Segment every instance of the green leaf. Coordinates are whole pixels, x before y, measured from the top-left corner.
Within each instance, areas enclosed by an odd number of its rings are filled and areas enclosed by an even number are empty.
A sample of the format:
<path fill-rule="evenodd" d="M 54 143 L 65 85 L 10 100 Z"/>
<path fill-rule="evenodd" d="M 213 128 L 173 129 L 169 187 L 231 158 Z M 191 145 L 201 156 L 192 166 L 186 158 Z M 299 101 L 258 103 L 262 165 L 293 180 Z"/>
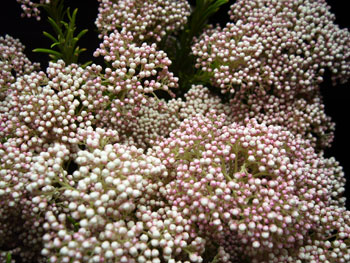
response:
<path fill-rule="evenodd" d="M 49 47 L 52 48 L 60 44 L 59 42 L 56 42 L 54 43 Z"/>
<path fill-rule="evenodd" d="M 217 0 L 217 1 L 207 8 L 205 15 L 207 18 L 214 14 L 215 13 L 219 10 L 220 6 L 228 2 L 228 0 Z"/>
<path fill-rule="evenodd" d="M 200 33 L 204 27 L 208 18 L 217 12 L 222 5 L 227 3 L 229 1 L 227 0 L 198 0 L 194 11 L 192 15 L 191 24 L 191 28 L 194 36 Z"/>
<path fill-rule="evenodd" d="M 45 31 L 43 31 L 43 35 L 47 37 L 54 42 L 58 42 L 58 40 L 53 36 L 49 33 Z"/>
<path fill-rule="evenodd" d="M 64 25 L 65 29 L 68 30 L 69 26 L 67 22 L 63 21 L 60 21 L 61 24 Z"/>
<path fill-rule="evenodd" d="M 76 28 L 75 23 L 76 25 L 76 16 L 78 11 L 77 7 L 73 12 L 72 17 L 68 20 L 70 20 L 69 27 L 70 25 L 70 31 L 72 31 L 72 34 L 74 32 Z"/>
<path fill-rule="evenodd" d="M 48 21 L 51 25 L 56 33 L 58 35 L 62 37 L 64 37 L 64 35 L 61 29 L 54 20 L 50 17 L 48 17 Z"/>
<path fill-rule="evenodd" d="M 65 14 L 64 7 L 64 0 L 53 0 L 49 2 L 51 3 L 49 4 L 43 4 L 42 6 L 45 10 L 47 13 L 49 17 L 53 18 L 56 23 L 59 23 L 63 18 Z"/>
<path fill-rule="evenodd" d="M 79 54 L 87 50 L 86 49 L 86 48 L 79 49 L 81 48 L 77 47 L 76 48 L 74 52 L 74 55 L 78 56 Z"/>
<path fill-rule="evenodd" d="M 92 61 L 89 61 L 80 66 L 83 68 L 87 68 L 86 67 L 92 64 Z"/>
<path fill-rule="evenodd" d="M 58 57 L 62 57 L 62 54 L 56 51 L 50 49 L 40 48 L 36 48 L 38 49 L 34 49 L 33 52 L 38 52 L 51 54 Z"/>
<path fill-rule="evenodd" d="M 79 230 L 79 226 L 80 226 L 78 222 L 76 222 L 74 218 L 70 216 L 67 216 L 68 221 L 72 224 L 74 228 L 74 232 L 77 232 Z"/>
<path fill-rule="evenodd" d="M 73 14 L 71 18 L 69 20 L 71 21 L 74 26 L 76 22 L 76 17 L 78 10 L 78 8 L 76 8 L 73 12 Z"/>
<path fill-rule="evenodd" d="M 68 7 L 66 11 L 67 13 L 68 19 L 71 20 L 72 20 L 72 18 L 70 14 L 70 7 Z"/>
<path fill-rule="evenodd" d="M 81 31 L 75 38 L 79 39 L 78 40 L 88 32 L 88 29 L 85 29 Z"/>
<path fill-rule="evenodd" d="M 87 49 L 82 49 L 76 48 L 77 44 L 81 37 L 85 35 L 89 31 L 86 29 L 80 31 L 78 35 L 74 37 L 76 28 L 76 19 L 78 8 L 71 12 L 70 8 L 65 9 L 64 4 L 64 0 L 53 0 L 48 4 L 42 6 L 47 11 L 48 15 L 48 21 L 54 30 L 55 34 L 52 34 L 45 32 L 42 33 L 53 42 L 49 49 L 39 48 L 32 51 L 37 52 L 47 53 L 52 60 L 56 61 L 59 59 L 63 59 L 67 65 L 73 63 L 77 63 L 78 59 L 80 53 Z M 56 34 L 57 36 L 53 36 Z"/>
<path fill-rule="evenodd" d="M 9 252 L 8 251 L 6 258 L 6 263 L 11 263 L 12 259 L 12 254 Z"/>

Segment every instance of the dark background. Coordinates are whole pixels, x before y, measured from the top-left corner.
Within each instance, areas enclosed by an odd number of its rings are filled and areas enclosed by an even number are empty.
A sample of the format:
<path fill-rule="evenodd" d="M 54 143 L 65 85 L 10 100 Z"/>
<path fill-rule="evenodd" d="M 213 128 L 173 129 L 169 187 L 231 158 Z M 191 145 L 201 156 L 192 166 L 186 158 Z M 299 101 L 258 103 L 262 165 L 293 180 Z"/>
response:
<path fill-rule="evenodd" d="M 20 15 L 22 11 L 19 4 L 14 0 L 6 0 L 6 4 L 2 5 L 0 11 L 0 36 L 7 34 L 19 39 L 26 47 L 25 51 L 30 60 L 34 62 L 40 62 L 43 70 L 48 66 L 48 58 L 46 54 L 34 53 L 30 50 L 41 47 L 48 48 L 51 44 L 49 40 L 42 35 L 43 30 L 50 32 L 52 31 L 47 22 L 43 11 L 42 14 L 42 20 L 38 22 L 33 18 L 21 18 Z M 345 173 L 348 180 L 347 187 L 347 193 L 348 199 L 347 206 L 350 210 L 350 165 L 347 151 L 350 150 L 350 142 L 348 129 L 349 115 L 349 104 L 350 84 L 340 85 L 333 87 L 327 78 L 322 86 L 322 92 L 327 113 L 333 120 L 336 124 L 335 139 L 331 148 L 326 150 L 326 157 L 334 156 L 344 168 Z M 81 62 L 85 62 L 89 60 L 93 60 L 98 63 L 103 63 L 92 57 L 92 53 L 99 46 L 99 41 L 94 23 L 97 16 L 97 10 L 98 4 L 96 0 L 87 0 L 83 1 L 75 0 L 66 1 L 66 5 L 72 8 L 78 7 L 77 25 L 80 30 L 88 27 L 89 31 L 81 40 L 80 46 L 87 48 L 87 51 L 81 55 Z M 336 23 L 342 28 L 350 28 L 350 21 L 348 13 L 348 8 L 343 5 L 344 1 L 327 0 L 331 7 L 331 11 L 336 15 Z M 211 19 L 212 24 L 220 22 L 223 26 L 228 19 L 227 11 L 229 7 L 234 1 L 230 1 L 230 3 L 225 5 L 219 13 Z M 192 3 L 196 1 L 189 1 Z"/>

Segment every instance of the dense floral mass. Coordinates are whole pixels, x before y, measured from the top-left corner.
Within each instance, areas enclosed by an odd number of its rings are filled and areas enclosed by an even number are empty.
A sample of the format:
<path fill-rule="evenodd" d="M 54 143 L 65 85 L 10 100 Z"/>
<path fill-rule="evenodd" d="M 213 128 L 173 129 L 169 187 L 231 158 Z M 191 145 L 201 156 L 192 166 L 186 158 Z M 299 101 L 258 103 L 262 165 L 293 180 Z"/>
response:
<path fill-rule="evenodd" d="M 175 205 L 197 225 L 200 233 L 224 247 L 228 242 L 238 243 L 230 249 L 230 254 L 243 255 L 255 262 L 269 262 L 264 260 L 271 251 L 281 263 L 286 255 L 279 255 L 278 250 L 287 249 L 290 257 L 295 261 L 297 257 L 293 257 L 295 244 L 309 242 L 308 231 L 323 232 L 327 227 L 321 226 L 319 221 L 320 215 L 318 210 L 325 209 L 337 210 L 344 205 L 344 199 L 339 197 L 344 190 L 343 174 L 334 159 L 325 159 L 321 154 L 317 154 L 307 141 L 286 131 L 277 126 L 269 126 L 261 125 L 254 121 L 248 123 L 244 126 L 234 123 L 225 127 L 224 116 L 209 115 L 208 117 L 198 116 L 183 121 L 179 129 L 174 130 L 169 137 L 157 143 L 149 152 L 163 160 L 163 164 L 167 166 L 169 174 L 175 178 L 165 187 L 164 194 L 171 205 Z"/>
<path fill-rule="evenodd" d="M 211 29 L 200 37 L 198 41 L 193 47 L 194 54 L 198 56 L 196 66 L 213 73 L 213 85 L 221 88 L 224 92 L 228 91 L 245 90 L 252 88 L 266 90 L 274 89 L 275 94 L 296 94 L 302 92 L 310 93 L 316 89 L 322 80 L 322 76 L 326 68 L 330 69 L 333 74 L 333 80 L 345 82 L 349 79 L 350 73 L 348 64 L 350 57 L 350 37 L 347 29 L 341 29 L 333 23 L 335 18 L 324 0 L 315 1 L 303 0 L 298 1 L 252 0 L 241 0 L 231 6 L 230 15 L 232 22 L 227 24 L 225 28 Z"/>
<path fill-rule="evenodd" d="M 24 47 L 22 43 L 17 39 L 15 39 L 8 35 L 4 37 L 0 37 L 0 86 L 1 84 L 0 94 L 1 100 L 5 95 L 7 90 L 11 84 L 11 83 L 15 82 L 16 78 L 17 77 L 29 74 L 35 70 L 39 69 L 39 63 L 33 63 L 28 59 L 24 53 Z"/>
<path fill-rule="evenodd" d="M 187 18 L 190 14 L 190 6 L 186 0 L 151 0 L 147 1 L 137 0 L 98 0 L 100 3 L 98 17 L 95 24 L 102 34 L 98 35 L 101 37 L 109 32 L 114 32 L 119 29 L 124 29 L 131 33 L 135 38 L 135 42 L 152 41 L 160 42 L 166 35 L 173 31 L 180 29 L 187 23 Z"/>
<path fill-rule="evenodd" d="M 8 263 L 114 263 L 350 263 L 350 213 L 345 206 L 345 177 L 342 167 L 333 157 L 325 157 L 324 150 L 332 145 L 335 125 L 326 113 L 320 88 L 326 70 L 330 71 L 334 84 L 348 82 L 350 75 L 350 32 L 334 24 L 335 18 L 324 0 L 277 1 L 273 0 L 239 0 L 232 4 L 228 14 L 229 22 L 223 28 L 205 24 L 201 17 L 216 11 L 225 1 L 199 0 L 194 7 L 184 0 L 148 1 L 98 0 L 99 7 L 96 25 L 99 31 L 100 45 L 91 56 L 103 58 L 104 64 L 79 64 L 57 59 L 65 50 L 45 50 L 52 59 L 46 69 L 41 71 L 39 64 L 29 61 L 19 40 L 7 35 L 0 38 L 0 261 Z M 17 0 L 21 5 L 24 16 L 40 18 L 40 10 L 49 10 L 53 15 L 62 0 L 41 1 Z M 183 43 L 189 43 L 187 56 L 192 58 L 194 73 L 190 82 L 181 82 L 182 70 L 173 66 L 174 59 L 181 58 Z M 67 40 L 73 33 L 67 23 L 51 20 L 52 24 L 60 35 L 67 28 Z M 59 35 L 53 47 L 65 45 L 64 39 Z M 66 11 L 71 23 L 73 17 Z"/>
<path fill-rule="evenodd" d="M 261 123 L 264 123 L 268 125 L 274 125 L 283 126 L 292 133 L 302 135 L 304 138 L 309 139 L 313 146 L 317 148 L 324 148 L 331 145 L 333 140 L 334 124 L 329 117 L 325 114 L 324 107 L 320 95 L 316 95 L 310 99 L 304 98 L 299 98 L 297 99 L 292 96 L 285 97 L 281 97 L 269 94 L 264 95 L 252 94 L 246 95 L 243 93 L 239 93 L 229 102 L 232 108 L 232 121 L 241 123 L 252 117 Z"/>

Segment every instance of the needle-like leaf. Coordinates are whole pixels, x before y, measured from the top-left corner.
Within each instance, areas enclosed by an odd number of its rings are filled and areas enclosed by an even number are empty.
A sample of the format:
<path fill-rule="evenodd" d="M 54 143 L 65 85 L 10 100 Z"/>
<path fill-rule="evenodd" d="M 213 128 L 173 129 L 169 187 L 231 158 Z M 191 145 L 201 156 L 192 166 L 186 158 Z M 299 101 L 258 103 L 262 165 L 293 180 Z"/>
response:
<path fill-rule="evenodd" d="M 47 37 L 54 42 L 58 42 L 58 40 L 53 36 L 49 33 L 45 31 L 44 30 L 43 35 Z"/>
<path fill-rule="evenodd" d="M 33 52 L 37 52 L 46 53 L 54 55 L 58 57 L 61 57 L 61 53 L 58 52 L 50 49 L 41 48 L 37 48 L 33 50 Z"/>

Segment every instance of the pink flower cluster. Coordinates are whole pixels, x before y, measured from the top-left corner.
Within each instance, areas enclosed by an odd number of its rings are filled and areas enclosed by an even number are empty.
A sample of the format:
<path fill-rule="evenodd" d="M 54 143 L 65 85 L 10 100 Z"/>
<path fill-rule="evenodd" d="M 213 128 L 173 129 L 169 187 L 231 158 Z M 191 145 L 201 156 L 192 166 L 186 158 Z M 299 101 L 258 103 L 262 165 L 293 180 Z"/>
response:
<path fill-rule="evenodd" d="M 40 152 L 42 147 L 46 148 L 46 144 L 56 140 L 69 143 L 76 143 L 76 133 L 78 126 L 83 127 L 91 125 L 88 114 L 82 110 L 81 104 L 85 104 L 84 99 L 86 97 L 82 88 L 84 80 L 82 79 L 87 77 L 83 69 L 73 64 L 66 67 L 62 60 L 57 63 L 51 63 L 47 70 L 47 75 L 43 72 L 35 72 L 17 78 L 15 83 L 12 84 L 5 100 L 0 103 L 0 114 L 2 121 L 0 127 L 0 131 L 1 137 L 11 137 L 16 139 L 16 145 L 20 146 L 23 151 L 30 149 Z"/>
<path fill-rule="evenodd" d="M 132 35 L 126 34 L 113 33 L 106 38 L 94 55 L 103 55 L 107 62 L 114 60 L 110 68 L 106 68 L 102 74 L 102 66 L 93 65 L 84 69 L 75 64 L 67 66 L 61 61 L 50 63 L 46 74 L 42 72 L 34 72 L 17 78 L 9 90 L 6 98 L 0 102 L 0 117 L 2 121 L 0 125 L 0 131 L 1 137 L 14 136 L 17 144 L 24 150 L 29 149 L 39 150 L 44 145 L 53 141 L 59 141 L 64 143 L 77 144 L 77 128 L 87 128 L 93 126 L 118 130 L 121 135 L 125 134 L 133 127 L 128 123 L 135 122 L 141 108 L 150 105 L 159 108 L 162 103 L 156 101 L 155 91 L 162 90 L 174 96 L 170 88 L 177 88 L 177 78 L 167 69 L 171 62 L 163 51 L 157 51 L 155 44 L 151 46 L 144 44 L 138 46 L 132 43 Z"/>
<path fill-rule="evenodd" d="M 310 140 L 314 148 L 321 149 L 330 147 L 334 137 L 335 124 L 332 122 L 330 117 L 326 115 L 322 101 L 322 97 L 319 95 L 309 99 L 301 97 L 302 98 L 295 98 L 292 96 L 281 97 L 269 94 L 264 95 L 238 93 L 229 103 L 231 106 L 230 120 L 234 122 L 241 123 L 252 118 L 256 119 L 260 123 L 264 123 L 268 125 L 282 126 L 291 132 L 296 135 L 301 135 L 306 139 Z"/>
<path fill-rule="evenodd" d="M 10 139 L 6 142 L 0 144 L 0 157 L 1 161 L 0 180 L 0 245 L 1 249 L 0 254 L 0 260 L 6 263 L 6 256 L 9 251 L 13 255 L 17 255 L 26 262 L 35 262 L 36 258 L 38 263 L 45 263 L 44 259 L 37 258 L 42 248 L 41 237 L 45 232 L 42 226 L 44 222 L 43 218 L 38 217 L 38 209 L 37 204 L 32 202 L 32 196 L 28 195 L 24 190 L 28 182 L 24 174 L 29 171 L 33 156 L 33 152 L 25 151 L 16 146 L 15 140 Z"/>
<path fill-rule="evenodd" d="M 315 153 L 309 142 L 276 126 L 265 126 L 252 121 L 243 126 L 235 123 L 225 127 L 224 115 L 218 116 L 212 113 L 208 117 L 199 116 L 184 120 L 179 129 L 174 130 L 167 139 L 159 140 L 154 147 L 149 150 L 148 154 L 157 156 L 167 168 L 172 179 L 164 188 L 164 195 L 171 205 L 176 206 L 193 224 L 197 225 L 200 234 L 221 245 L 230 256 L 238 255 L 234 260 L 250 259 L 250 262 L 297 262 L 283 259 L 286 252 L 292 260 L 303 259 L 296 248 L 302 245 L 316 242 L 318 233 L 330 233 L 338 228 L 333 225 L 334 220 L 321 225 L 324 210 L 340 211 L 344 205 L 344 198 L 339 198 L 344 189 L 344 176 L 335 159 L 326 159 L 320 154 Z M 350 234 L 350 229 L 347 224 L 347 230 L 343 229 L 344 235 L 335 234 L 337 242 L 344 248 L 338 253 L 337 258 L 347 259 L 350 255 L 350 250 L 341 238 Z M 274 254 L 274 260 L 267 260 L 267 254 Z M 325 252 L 319 252 L 325 258 L 329 258 Z M 309 235 L 310 232 L 315 232 L 315 235 Z"/>
<path fill-rule="evenodd" d="M 32 72 L 40 68 L 38 63 L 33 63 L 28 59 L 24 53 L 25 46 L 18 40 L 8 35 L 4 37 L 0 37 L 0 83 L 1 87 L 0 91 L 0 95 L 1 101 L 5 95 L 7 90 L 11 84 L 11 83 L 15 82 L 16 78 Z"/>
<path fill-rule="evenodd" d="M 101 31 L 101 43 L 94 56 L 102 56 L 107 66 L 93 64 L 85 68 L 76 64 L 67 65 L 64 61 L 51 62 L 45 72 L 40 71 L 23 55 L 23 46 L 11 37 L 0 38 L 0 81 L 1 89 L 0 114 L 0 261 L 5 262 L 9 252 L 13 258 L 11 262 L 38 263 L 202 263 L 350 263 L 350 212 L 345 210 L 345 177 L 342 168 L 334 158 L 326 158 L 322 150 L 332 144 L 334 125 L 325 113 L 319 86 L 326 68 L 332 72 L 334 82 L 349 80 L 350 39 L 348 30 L 340 30 L 334 23 L 334 18 L 324 0 L 250 0 L 239 0 L 230 8 L 231 21 L 224 29 L 209 27 L 193 46 L 193 53 L 197 57 L 197 67 L 211 75 L 213 86 L 194 85 L 177 99 L 172 89 L 178 87 L 179 80 L 170 70 L 171 62 L 166 53 L 154 43 L 183 26 L 189 14 L 189 4 L 185 1 L 121 1 L 100 0 L 99 16 L 96 23 Z M 29 1 L 21 1 L 29 14 L 37 14 L 37 5 Z M 227 94 L 214 95 L 213 90 Z"/>
<path fill-rule="evenodd" d="M 157 0 L 146 1 L 138 0 L 99 0 L 100 4 L 98 11 L 99 11 L 97 19 L 95 23 L 101 34 L 98 36 L 103 37 L 109 33 L 124 30 L 131 32 L 134 37 L 136 42 L 153 41 L 159 42 L 167 35 L 182 28 L 187 22 L 187 18 L 190 14 L 190 7 L 187 1 L 181 0 L 165 0 L 161 1 Z"/>
<path fill-rule="evenodd" d="M 22 16 L 25 17 L 25 16 L 29 18 L 34 17 L 38 20 L 40 20 L 41 19 L 40 14 L 40 10 L 39 8 L 41 5 L 50 4 L 51 0 L 34 0 L 36 1 L 28 0 L 17 0 L 18 3 L 21 4 L 21 7 L 23 11 Z"/>
<path fill-rule="evenodd" d="M 329 11 L 329 7 L 324 0 L 312 1 L 308 0 L 302 1 L 248 0 L 240 0 L 231 6 L 230 16 L 233 22 L 229 23 L 223 29 L 219 27 L 214 30 L 209 30 L 210 34 L 203 34 L 192 47 L 193 53 L 197 58 L 197 67 L 212 74 L 212 83 L 224 92 L 232 92 L 252 90 L 256 92 L 269 90 L 273 87 L 276 94 L 287 93 L 296 94 L 300 92 L 311 92 L 318 88 L 326 68 L 332 72 L 334 81 L 346 82 L 350 75 L 350 35 L 348 29 L 340 29 L 334 22 L 335 16 Z"/>
<path fill-rule="evenodd" d="M 81 139 L 86 142 L 88 149 L 71 152 L 66 145 L 58 143 L 51 144 L 47 149 L 33 156 L 28 152 L 27 156 L 11 145 L 11 139 L 3 145 L 0 154 L 6 165 L 2 172 L 5 176 L 0 179 L 0 194 L 5 201 L 0 210 L 2 215 L 0 233 L 7 238 L 1 240 L 0 246 L 8 245 L 17 248 L 12 250 L 12 253 L 21 255 L 23 262 L 43 262 L 45 258 L 53 262 L 137 262 L 161 262 L 165 260 L 175 262 L 183 258 L 199 258 L 204 249 L 205 240 L 197 235 L 195 230 L 175 207 L 169 207 L 160 194 L 168 175 L 165 167 L 158 158 L 144 155 L 142 150 L 135 147 L 118 144 L 105 144 L 103 131 L 97 131 L 81 132 Z M 31 238 L 18 240 L 16 234 L 28 235 L 28 229 L 32 229 Z M 75 163 L 77 169 L 73 172 L 69 172 L 70 163 Z M 96 141 L 92 138 L 99 139 L 96 145 L 90 146 L 89 141 Z M 12 217 L 21 218 L 20 222 L 9 219 Z M 15 171 L 20 173 L 11 175 Z"/>
<path fill-rule="evenodd" d="M 151 45 L 143 43 L 139 46 L 133 42 L 133 35 L 129 32 L 123 31 L 120 33 L 116 32 L 104 37 L 103 42 L 95 52 L 93 56 L 103 56 L 107 63 L 111 62 L 111 68 L 105 69 L 105 78 L 108 86 L 107 88 L 110 93 L 114 94 L 125 90 L 129 92 L 131 96 L 135 97 L 135 101 L 139 101 L 143 103 L 142 94 L 153 94 L 154 91 L 161 90 L 165 91 L 174 96 L 170 89 L 177 87 L 178 78 L 174 77 L 172 73 L 167 70 L 172 63 L 164 51 L 158 50 L 155 42 Z"/>
<path fill-rule="evenodd" d="M 327 260 L 330 262 L 339 262 L 343 263 L 350 261 L 350 256 L 348 252 L 348 243 L 350 227 L 349 228 L 350 218 L 349 210 L 347 212 L 344 208 L 331 207 L 319 210 L 320 216 L 321 228 L 312 233 L 314 240 L 309 240 L 304 246 L 299 248 L 298 257 L 302 260 L 312 262 L 312 261 L 319 262 L 326 262 Z M 332 230 L 326 232 L 322 231 L 326 228 Z"/>
<path fill-rule="evenodd" d="M 209 90 L 201 85 L 193 85 L 189 91 L 185 94 L 184 99 L 179 98 L 166 101 L 162 99 L 160 104 L 157 102 L 146 106 L 142 106 L 138 116 L 132 122 L 128 122 L 125 126 L 118 128 L 118 131 L 123 131 L 121 134 L 121 141 L 126 142 L 130 145 L 134 145 L 141 148 L 146 149 L 152 146 L 157 139 L 167 137 L 171 131 L 179 127 L 181 123 L 184 119 L 192 117 L 198 114 L 204 115 L 213 110 L 219 114 L 230 114 L 231 112 L 229 105 L 222 103 L 219 97 L 211 94 Z"/>
<path fill-rule="evenodd" d="M 334 22 L 334 17 L 325 1 L 262 1 L 258 0 L 250 1 L 241 0 L 232 5 L 229 13 L 232 22 L 228 23 L 225 28 L 208 28 L 192 47 L 193 53 L 197 58 L 197 67 L 211 74 L 213 85 L 219 87 L 223 93 L 229 92 L 234 94 L 230 102 L 231 108 L 230 120 L 241 123 L 247 118 L 254 118 L 260 123 L 282 126 L 295 134 L 300 134 L 305 138 L 311 140 L 312 145 L 320 149 L 330 146 L 333 139 L 334 126 L 329 117 L 325 114 L 319 87 L 326 69 L 331 71 L 333 82 L 346 82 L 350 75 L 350 35 L 347 29 L 340 29 Z"/>

